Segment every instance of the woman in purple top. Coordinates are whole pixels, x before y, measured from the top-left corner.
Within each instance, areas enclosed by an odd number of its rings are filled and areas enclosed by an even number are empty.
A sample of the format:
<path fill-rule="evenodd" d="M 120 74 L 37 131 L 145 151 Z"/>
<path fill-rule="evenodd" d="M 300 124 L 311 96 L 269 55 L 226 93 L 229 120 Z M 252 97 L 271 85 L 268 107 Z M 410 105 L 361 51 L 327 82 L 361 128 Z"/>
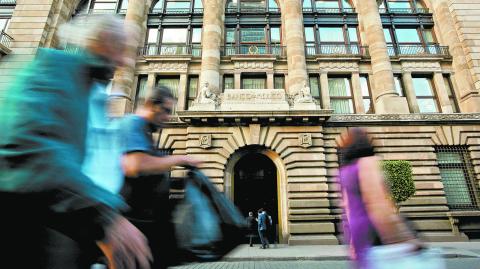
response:
<path fill-rule="evenodd" d="M 342 193 L 344 212 L 343 224 L 346 243 L 350 245 L 350 254 L 356 268 L 367 269 L 369 268 L 366 256 L 371 247 L 375 245 L 390 244 L 412 240 L 413 244 L 418 245 L 413 234 L 408 228 L 396 212 L 395 206 L 386 187 L 379 164 L 379 160 L 374 154 L 373 147 L 366 132 L 359 128 L 351 128 L 346 134 L 342 135 L 340 150 L 342 158 L 339 174 L 339 181 Z"/>

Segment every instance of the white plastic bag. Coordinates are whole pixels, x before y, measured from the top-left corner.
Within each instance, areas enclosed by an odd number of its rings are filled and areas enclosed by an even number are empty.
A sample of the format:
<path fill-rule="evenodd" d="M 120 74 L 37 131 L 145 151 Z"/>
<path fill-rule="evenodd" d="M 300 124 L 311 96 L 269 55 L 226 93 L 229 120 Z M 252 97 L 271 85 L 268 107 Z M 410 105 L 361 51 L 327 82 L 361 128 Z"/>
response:
<path fill-rule="evenodd" d="M 393 244 L 374 247 L 369 250 L 367 257 L 368 269 L 442 269 L 446 269 L 446 266 L 442 250 L 438 248 L 426 248 L 418 251 L 414 251 L 414 246 L 407 243 L 401 243 L 397 244 Z"/>

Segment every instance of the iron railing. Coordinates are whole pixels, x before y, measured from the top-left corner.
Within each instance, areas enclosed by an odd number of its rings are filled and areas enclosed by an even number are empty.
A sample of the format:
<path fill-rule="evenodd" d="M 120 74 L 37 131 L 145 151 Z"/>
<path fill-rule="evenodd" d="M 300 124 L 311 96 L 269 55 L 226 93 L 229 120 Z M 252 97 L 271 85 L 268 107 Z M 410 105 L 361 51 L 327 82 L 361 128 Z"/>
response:
<path fill-rule="evenodd" d="M 0 0 L 0 4 L 5 5 L 14 5 L 16 4 L 16 0 Z"/>
<path fill-rule="evenodd" d="M 2 30 L 0 32 L 0 44 L 6 47 L 6 48 L 10 48 L 11 43 L 13 42 L 13 38 L 6 33 Z"/>
<path fill-rule="evenodd" d="M 384 8 L 380 8 L 379 11 L 382 14 L 386 13 L 399 14 L 429 14 L 430 12 L 431 11 L 427 8 L 390 8 L 388 9 Z"/>
<path fill-rule="evenodd" d="M 303 8 L 303 12 L 306 13 L 315 13 L 330 14 L 349 13 L 356 13 L 356 10 L 353 8 Z"/>
<path fill-rule="evenodd" d="M 284 46 L 277 45 L 259 44 L 250 44 L 246 45 L 230 45 L 222 46 L 221 51 L 222 56 L 243 55 L 267 55 L 286 56 L 286 50 Z"/>
<path fill-rule="evenodd" d="M 348 44 L 340 43 L 338 44 L 314 44 L 306 46 L 306 55 L 309 56 L 325 55 L 336 56 L 354 56 L 369 57 L 369 51 L 367 46 L 362 46 L 358 44 Z"/>
<path fill-rule="evenodd" d="M 169 8 L 165 9 L 153 9 L 151 13 L 154 14 L 170 14 L 174 15 L 185 14 L 203 14 L 203 8 L 192 8 L 194 9 L 188 8 Z"/>
<path fill-rule="evenodd" d="M 236 13 L 280 13 L 280 9 L 278 8 L 271 8 L 259 7 L 261 8 L 253 7 L 248 7 L 250 8 L 244 7 L 227 7 L 225 11 L 227 14 Z"/>
<path fill-rule="evenodd" d="M 393 57 L 404 56 L 422 56 L 433 57 L 437 56 L 446 57 L 450 57 L 449 49 L 448 46 L 441 46 L 437 44 L 425 45 L 420 44 L 416 45 L 388 45 L 387 47 L 389 56 Z"/>
<path fill-rule="evenodd" d="M 191 45 L 171 44 L 164 44 L 160 45 L 154 44 L 149 44 L 144 47 L 139 48 L 138 55 L 141 56 L 158 56 L 181 55 L 191 55 L 195 57 L 200 57 L 201 55 L 202 49 L 200 44 Z"/>

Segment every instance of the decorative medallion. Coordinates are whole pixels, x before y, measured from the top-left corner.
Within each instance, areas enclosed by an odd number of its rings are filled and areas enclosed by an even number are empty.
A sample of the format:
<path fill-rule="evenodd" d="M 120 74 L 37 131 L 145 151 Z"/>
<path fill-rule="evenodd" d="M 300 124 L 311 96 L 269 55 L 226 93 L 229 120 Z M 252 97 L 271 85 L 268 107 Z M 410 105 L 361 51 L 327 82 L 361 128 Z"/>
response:
<path fill-rule="evenodd" d="M 312 146 L 313 144 L 312 139 L 312 135 L 308 133 L 304 133 L 299 135 L 299 142 L 300 146 L 304 148 L 308 148 Z"/>
<path fill-rule="evenodd" d="M 200 145 L 200 147 L 206 149 L 211 147 L 212 145 L 212 135 L 210 134 L 203 134 L 205 135 L 200 135 L 199 139 Z"/>

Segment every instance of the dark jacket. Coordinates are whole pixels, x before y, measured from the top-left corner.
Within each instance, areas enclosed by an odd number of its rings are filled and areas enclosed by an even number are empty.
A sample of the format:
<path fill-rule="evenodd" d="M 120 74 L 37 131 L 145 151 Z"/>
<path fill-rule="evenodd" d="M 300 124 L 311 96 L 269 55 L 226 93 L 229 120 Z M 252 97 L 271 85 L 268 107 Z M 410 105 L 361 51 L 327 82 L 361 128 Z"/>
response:
<path fill-rule="evenodd" d="M 125 203 L 117 196 L 97 186 L 81 172 L 81 166 L 84 159 L 88 104 L 93 74 L 102 69 L 103 61 L 87 52 L 81 52 L 75 55 L 52 49 L 40 49 L 35 61 L 18 75 L 13 84 L 6 91 L 5 97 L 0 106 L 0 125 L 2 129 L 0 133 L 0 192 L 17 193 L 53 193 L 49 206 L 54 212 L 66 212 L 89 207 L 98 207 L 100 213 L 107 213 L 111 210 L 126 207 Z"/>

